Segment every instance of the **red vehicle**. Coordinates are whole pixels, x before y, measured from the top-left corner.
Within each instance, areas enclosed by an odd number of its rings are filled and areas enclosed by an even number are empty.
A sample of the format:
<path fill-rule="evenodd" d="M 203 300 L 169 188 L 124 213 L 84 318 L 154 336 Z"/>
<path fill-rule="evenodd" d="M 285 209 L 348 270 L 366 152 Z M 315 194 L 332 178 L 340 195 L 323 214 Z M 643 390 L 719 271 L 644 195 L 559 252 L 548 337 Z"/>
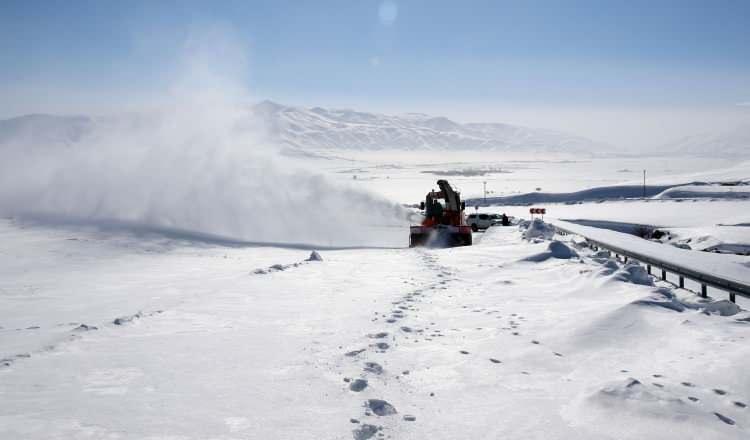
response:
<path fill-rule="evenodd" d="M 466 222 L 464 213 L 465 203 L 460 200 L 460 193 L 454 191 L 446 180 L 437 180 L 440 191 L 432 191 L 427 194 L 425 201 L 420 204 L 420 209 L 424 210 L 424 219 L 421 225 L 410 227 L 410 247 L 421 246 L 435 246 L 440 247 L 463 246 L 472 244 L 472 229 Z"/>

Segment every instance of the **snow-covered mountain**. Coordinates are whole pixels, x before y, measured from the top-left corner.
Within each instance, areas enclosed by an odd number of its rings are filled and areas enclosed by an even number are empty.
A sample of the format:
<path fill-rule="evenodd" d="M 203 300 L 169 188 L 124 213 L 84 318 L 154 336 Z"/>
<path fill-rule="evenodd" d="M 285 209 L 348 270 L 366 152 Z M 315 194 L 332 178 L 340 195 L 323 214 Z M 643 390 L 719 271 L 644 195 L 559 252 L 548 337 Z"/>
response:
<path fill-rule="evenodd" d="M 286 106 L 265 100 L 253 107 L 253 113 L 264 122 L 270 139 L 280 144 L 299 150 L 322 149 L 341 149 L 374 150 L 394 149 L 405 150 L 434 149 L 546 151 L 595 153 L 608 150 L 609 146 L 586 138 L 550 130 L 530 128 L 500 123 L 459 123 L 444 117 L 415 113 L 396 115 L 377 114 L 345 109 L 306 108 Z"/>
<path fill-rule="evenodd" d="M 436 150 L 447 149 L 470 150 L 495 150 L 594 153 L 608 151 L 610 146 L 586 138 L 551 130 L 531 128 L 500 123 L 459 123 L 444 117 L 413 113 L 398 115 L 389 115 L 340 109 L 306 108 L 283 105 L 269 101 L 264 101 L 249 108 L 247 119 L 240 124 L 245 129 L 256 129 L 265 134 L 264 141 L 281 146 L 296 152 L 307 152 L 325 150 Z M 19 142 L 34 145 L 69 145 L 83 138 L 97 126 L 112 124 L 112 117 L 108 122 L 83 116 L 28 115 L 0 121 L 0 143 Z M 113 118 L 126 123 L 144 123 L 149 117 L 129 114 Z"/>
<path fill-rule="evenodd" d="M 667 144 L 663 146 L 660 150 L 666 153 L 675 153 L 700 156 L 709 156 L 714 157 L 718 156 L 729 157 L 750 157 L 750 124 L 741 126 L 728 131 L 716 133 L 708 133 L 689 136 Z"/>

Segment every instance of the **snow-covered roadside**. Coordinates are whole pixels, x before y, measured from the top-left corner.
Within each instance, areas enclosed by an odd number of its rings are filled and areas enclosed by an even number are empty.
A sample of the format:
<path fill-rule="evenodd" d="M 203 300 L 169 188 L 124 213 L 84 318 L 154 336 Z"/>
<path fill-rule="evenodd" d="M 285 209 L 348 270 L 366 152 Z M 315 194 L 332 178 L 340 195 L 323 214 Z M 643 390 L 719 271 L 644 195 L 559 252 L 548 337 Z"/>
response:
<path fill-rule="evenodd" d="M 570 205 L 560 204 L 542 204 L 534 206 L 547 208 L 547 218 L 561 219 L 588 225 L 598 224 L 605 229 L 622 230 L 637 225 L 650 225 L 670 233 L 670 244 L 685 245 L 696 250 L 738 251 L 741 255 L 750 245 L 750 202 L 742 200 L 723 200 L 719 201 L 697 200 L 686 201 L 674 200 L 629 200 L 616 202 L 586 203 Z M 503 212 L 521 218 L 530 218 L 529 206 L 493 206 L 480 209 L 486 212 Z"/>
<path fill-rule="evenodd" d="M 574 248 L 540 239 L 525 241 L 517 228 L 495 228 L 477 236 L 477 246 L 449 249 L 348 250 L 320 252 L 324 261 L 304 262 L 310 251 L 267 248 L 230 248 L 154 239 L 147 242 L 124 235 L 102 236 L 36 228 L 21 230 L 10 224 L 2 224 L 0 343 L 3 355 L 21 355 L 0 370 L 0 394 L 5 405 L 0 417 L 0 438 L 342 438 L 433 438 L 437 439 L 478 438 L 745 438 L 750 430 L 750 378 L 740 373 L 749 356 L 747 312 L 725 317 L 710 313 L 690 294 L 647 284 L 637 270 Z M 141 316 L 115 324 L 115 318 L 140 312 Z M 43 338 L 17 337 L 37 331 Z M 81 323 L 98 329 L 76 330 Z"/>

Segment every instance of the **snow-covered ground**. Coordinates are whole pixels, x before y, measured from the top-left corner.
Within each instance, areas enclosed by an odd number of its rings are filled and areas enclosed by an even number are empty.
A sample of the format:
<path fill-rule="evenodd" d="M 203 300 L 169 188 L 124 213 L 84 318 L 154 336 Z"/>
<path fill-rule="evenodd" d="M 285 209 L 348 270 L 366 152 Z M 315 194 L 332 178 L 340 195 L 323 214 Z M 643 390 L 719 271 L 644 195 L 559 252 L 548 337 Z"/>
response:
<path fill-rule="evenodd" d="M 262 247 L 230 247 L 117 232 L 95 232 L 72 228 L 24 227 L 8 220 L 0 224 L 4 245 L 0 255 L 0 346 L 5 365 L 0 370 L 1 438 L 280 438 L 364 438 L 381 431 L 386 438 L 676 438 L 746 438 L 750 433 L 750 379 L 741 371 L 749 355 L 750 314 L 743 312 L 721 317 L 727 306 L 700 303 L 693 294 L 650 283 L 641 270 L 592 254 L 589 250 L 543 240 L 525 241 L 517 227 L 497 228 L 476 236 L 476 246 L 450 249 L 321 250 L 322 261 L 306 261 L 311 251 Z"/>
<path fill-rule="evenodd" d="M 536 193 L 554 193 L 639 184 L 645 167 L 651 185 L 748 179 L 747 166 L 722 159 L 660 158 L 583 158 L 565 154 L 327 151 L 277 162 L 260 155 L 237 153 L 233 137 L 216 137 L 224 123 L 193 135 L 168 133 L 152 147 L 149 132 L 128 137 L 136 147 L 122 150 L 123 142 L 86 144 L 97 151 L 18 152 L 20 163 L 42 166 L 38 175 L 6 162 L 0 226 L 0 438 L 223 439 L 512 438 L 746 438 L 750 433 L 750 378 L 742 372 L 749 355 L 750 314 L 727 302 L 723 293 L 705 303 L 691 293 L 652 281 L 640 266 L 622 264 L 574 243 L 552 242 L 549 235 L 526 240 L 518 227 L 496 228 L 475 235 L 475 246 L 450 249 L 408 249 L 404 204 L 419 203 L 438 178 L 448 178 L 467 197 L 480 197 L 486 184 L 491 197 Z M 691 197 L 617 200 L 616 191 L 596 202 L 545 205 L 549 217 L 663 226 L 681 240 L 748 243 L 749 200 L 690 188 Z M 528 206 L 490 206 L 482 208 L 528 218 Z M 712 254 L 711 259 L 736 265 L 750 268 L 748 257 Z M 316 248 L 323 261 L 307 260 Z"/>
<path fill-rule="evenodd" d="M 486 185 L 488 198 L 519 195 L 532 192 L 562 193 L 618 185 L 642 185 L 642 170 L 647 169 L 647 185 L 673 185 L 699 181 L 738 180 L 750 177 L 750 162 L 740 163 L 722 158 L 666 157 L 650 157 L 586 158 L 570 154 L 552 154 L 477 152 L 345 152 L 320 151 L 322 155 L 336 159 L 313 161 L 315 169 L 328 174 L 331 178 L 403 203 L 417 203 L 423 199 L 427 189 L 435 186 L 435 181 L 440 178 L 447 179 L 462 192 L 463 198 L 481 198 Z"/>

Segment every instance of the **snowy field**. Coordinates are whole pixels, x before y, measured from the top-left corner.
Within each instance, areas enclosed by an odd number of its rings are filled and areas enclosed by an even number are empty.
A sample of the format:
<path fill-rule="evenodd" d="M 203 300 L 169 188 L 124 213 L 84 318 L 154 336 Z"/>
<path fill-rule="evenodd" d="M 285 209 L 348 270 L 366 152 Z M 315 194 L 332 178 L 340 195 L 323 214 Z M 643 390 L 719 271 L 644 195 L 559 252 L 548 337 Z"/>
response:
<path fill-rule="evenodd" d="M 411 249 L 322 251 L 323 261 L 305 261 L 310 252 L 271 248 L 234 248 L 118 235 L 106 237 L 68 230 L 22 229 L 8 221 L 2 223 L 2 350 L 6 365 L 0 372 L 0 392 L 5 403 L 0 425 L 2 438 L 367 438 L 370 428 L 392 438 L 644 438 L 659 432 L 659 438 L 745 438 L 750 432 L 750 380 L 737 370 L 750 355 L 747 340 L 750 317 L 745 311 L 728 317 L 709 312 L 691 294 L 649 284 L 632 268 L 593 257 L 587 249 L 546 253 L 550 241 L 527 242 L 516 228 L 498 228 L 477 236 L 477 246 L 445 250 Z M 686 304 L 682 313 L 667 307 L 673 303 Z"/>
<path fill-rule="evenodd" d="M 737 165 L 736 161 L 721 158 L 669 157 L 593 157 L 556 153 L 456 152 L 431 151 L 423 152 L 340 152 L 322 152 L 327 156 L 337 159 L 314 161 L 315 169 L 331 175 L 335 180 L 351 184 L 402 203 L 418 203 L 439 178 L 446 178 L 459 189 L 465 198 L 482 197 L 485 181 L 489 197 L 534 192 L 538 188 L 546 192 L 559 193 L 613 185 L 630 184 L 642 185 L 643 171 L 647 169 L 647 184 L 671 184 L 703 180 L 748 178 L 749 163 Z"/>
<path fill-rule="evenodd" d="M 407 249 L 407 226 L 390 225 L 384 233 L 368 233 L 366 247 L 337 246 L 326 237 L 322 247 L 301 244 L 265 245 L 153 228 L 147 230 L 20 220 L 7 218 L 0 221 L 0 398 L 0 438 L 191 439 L 315 439 L 324 438 L 543 439 L 748 438 L 750 432 L 750 376 L 743 373 L 749 355 L 750 314 L 727 302 L 724 294 L 705 300 L 647 277 L 643 268 L 614 261 L 572 242 L 560 243 L 545 237 L 528 240 L 517 226 L 475 234 L 475 246 L 450 249 Z M 494 175 L 492 183 L 531 192 L 536 186 L 571 191 L 634 181 L 638 172 L 615 172 L 641 163 L 594 158 L 584 163 L 558 161 L 534 162 L 451 162 L 450 167 L 436 163 L 361 161 L 345 169 L 343 159 L 310 162 L 335 184 L 372 191 L 400 203 L 418 203 L 439 176 L 421 171 L 450 168 L 472 171 L 486 167 L 513 171 Z M 650 224 L 687 230 L 750 222 L 747 200 L 681 201 L 661 199 L 547 206 L 555 218 L 581 218 Z M 699 161 L 668 162 L 678 181 L 702 170 Z M 485 176 L 445 176 L 474 196 Z M 529 207 L 483 207 L 525 217 Z M 750 267 L 750 257 L 731 255 L 732 262 Z M 366 219 L 360 214 L 343 217 L 332 215 L 331 229 L 343 218 Z M 732 240 L 749 241 L 743 225 Z M 316 247 L 323 261 L 306 261 Z"/>

